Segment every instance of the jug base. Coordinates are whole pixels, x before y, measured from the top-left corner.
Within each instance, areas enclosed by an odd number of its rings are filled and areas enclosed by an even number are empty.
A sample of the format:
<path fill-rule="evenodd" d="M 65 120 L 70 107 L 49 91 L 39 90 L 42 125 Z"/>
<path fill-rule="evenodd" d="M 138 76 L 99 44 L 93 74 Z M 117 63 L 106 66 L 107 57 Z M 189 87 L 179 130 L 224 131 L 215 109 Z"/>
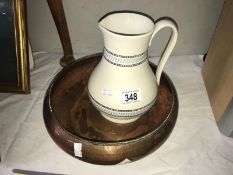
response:
<path fill-rule="evenodd" d="M 139 119 L 141 115 L 134 116 L 133 118 L 127 119 L 124 118 L 120 119 L 114 118 L 102 112 L 100 112 L 101 116 L 105 118 L 105 119 L 114 123 L 120 124 L 124 124 L 131 123 Z"/>

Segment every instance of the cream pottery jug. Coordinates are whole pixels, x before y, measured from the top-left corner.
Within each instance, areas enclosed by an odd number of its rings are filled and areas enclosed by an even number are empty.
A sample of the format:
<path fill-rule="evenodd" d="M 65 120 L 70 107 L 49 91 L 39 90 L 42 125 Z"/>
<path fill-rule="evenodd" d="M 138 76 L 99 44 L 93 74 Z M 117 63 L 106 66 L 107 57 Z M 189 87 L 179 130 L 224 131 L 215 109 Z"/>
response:
<path fill-rule="evenodd" d="M 94 106 L 101 114 L 106 119 L 116 123 L 128 123 L 136 120 L 144 113 L 152 107 L 156 99 L 161 74 L 164 66 L 176 43 L 178 34 L 176 25 L 171 20 L 163 19 L 155 23 L 153 19 L 147 15 L 141 13 L 129 11 L 131 12 L 116 12 L 105 15 L 99 22 L 99 28 L 101 29 L 104 39 L 104 52 L 101 60 L 92 72 L 88 82 L 88 91 L 89 97 Z M 152 72 L 147 58 L 148 52 L 148 47 L 150 46 L 152 39 L 159 30 L 166 27 L 168 27 L 172 29 L 170 40 L 158 64 L 156 75 Z"/>

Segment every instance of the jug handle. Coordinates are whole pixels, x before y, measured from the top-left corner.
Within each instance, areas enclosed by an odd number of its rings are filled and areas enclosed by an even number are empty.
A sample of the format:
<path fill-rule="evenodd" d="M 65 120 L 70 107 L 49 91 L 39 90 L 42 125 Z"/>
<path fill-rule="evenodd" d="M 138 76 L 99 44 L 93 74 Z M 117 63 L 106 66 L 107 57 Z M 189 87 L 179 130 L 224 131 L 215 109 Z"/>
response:
<path fill-rule="evenodd" d="M 178 31 L 177 26 L 172 20 L 164 19 L 162 19 L 155 23 L 155 27 L 150 40 L 149 45 L 150 47 L 153 38 L 157 32 L 164 28 L 168 27 L 172 29 L 172 33 L 167 45 L 167 46 L 164 51 L 160 59 L 157 67 L 156 76 L 157 83 L 159 86 L 161 74 L 163 70 L 164 66 L 168 59 L 176 43 L 178 35 Z"/>

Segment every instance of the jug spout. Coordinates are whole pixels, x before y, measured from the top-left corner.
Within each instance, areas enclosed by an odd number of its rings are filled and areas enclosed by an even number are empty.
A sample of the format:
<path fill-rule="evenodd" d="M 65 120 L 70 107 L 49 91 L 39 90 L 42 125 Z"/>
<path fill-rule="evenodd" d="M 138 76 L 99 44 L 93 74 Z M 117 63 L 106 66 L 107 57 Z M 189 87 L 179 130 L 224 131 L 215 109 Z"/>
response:
<path fill-rule="evenodd" d="M 110 13 L 106 15 L 100 19 L 98 25 L 103 35 L 105 48 L 113 53 L 118 53 L 128 56 L 138 54 L 145 52 L 148 48 L 150 39 L 154 30 L 154 20 L 149 17 L 140 13 L 134 12 L 113 12 L 115 13 Z"/>

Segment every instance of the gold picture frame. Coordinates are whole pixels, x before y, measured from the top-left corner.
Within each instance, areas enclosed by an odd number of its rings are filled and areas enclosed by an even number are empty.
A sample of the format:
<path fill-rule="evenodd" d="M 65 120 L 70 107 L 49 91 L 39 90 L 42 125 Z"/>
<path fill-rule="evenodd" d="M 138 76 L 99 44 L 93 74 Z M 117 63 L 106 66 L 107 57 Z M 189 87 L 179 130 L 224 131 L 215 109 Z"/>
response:
<path fill-rule="evenodd" d="M 6 65 L 10 65 L 10 62 L 16 66 L 11 65 L 9 69 L 0 62 L 4 67 L 2 67 L 2 71 L 7 70 L 7 72 L 12 71 L 8 74 L 0 71 L 1 76 L 2 74 L 2 80 L 0 76 L 0 92 L 11 92 L 26 93 L 30 93 L 30 73 L 29 69 L 28 48 L 27 23 L 26 22 L 26 4 L 25 0 L 0 0 L 0 3 L 2 3 L 2 6 L 0 10 L 1 15 L 9 15 L 7 16 L 2 16 L 2 19 L 8 19 L 4 21 L 9 25 L 12 21 L 12 27 L 14 28 L 8 30 L 4 28 L 2 34 L 0 38 L 5 38 L 1 41 L 5 41 L 8 43 L 7 39 L 11 39 L 13 44 L 7 44 L 10 46 L 2 46 L 3 48 L 6 47 L 11 50 L 15 51 L 13 54 L 6 50 L 1 51 L 0 56 L 6 58 L 0 59 L 1 60 L 5 60 L 9 60 Z M 9 9 L 4 12 L 4 7 Z M 9 76 L 10 81 L 7 80 L 7 76 Z M 4 32 L 7 33 L 7 36 L 4 36 Z M 13 34 L 9 34 L 9 30 Z M 8 54 L 4 54 L 5 51 Z M 3 24 L 6 26 L 8 25 Z M 0 23 L 1 25 L 1 20 Z"/>

